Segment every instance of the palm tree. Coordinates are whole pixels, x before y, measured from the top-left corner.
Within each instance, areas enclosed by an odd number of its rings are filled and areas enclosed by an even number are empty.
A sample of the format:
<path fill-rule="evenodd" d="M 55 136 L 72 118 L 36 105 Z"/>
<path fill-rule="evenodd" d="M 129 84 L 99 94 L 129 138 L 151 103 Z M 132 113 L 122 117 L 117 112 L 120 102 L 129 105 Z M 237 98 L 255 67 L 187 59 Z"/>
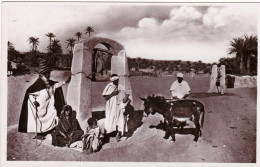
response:
<path fill-rule="evenodd" d="M 85 32 L 86 30 L 85 34 L 89 34 L 89 39 L 90 37 L 90 33 L 93 32 L 94 32 L 94 31 L 93 27 L 89 26 L 85 28 Z"/>
<path fill-rule="evenodd" d="M 240 64 L 240 73 L 245 73 L 245 66 L 244 61 L 245 63 L 245 57 L 247 50 L 247 45 L 244 39 L 242 38 L 233 38 L 233 41 L 230 41 L 230 46 L 228 54 L 232 54 L 235 53 L 237 59 Z"/>
<path fill-rule="evenodd" d="M 39 47 L 39 38 L 31 37 L 29 39 L 29 44 L 32 44 L 32 51 L 31 49 L 33 56 L 34 54 L 33 63 L 35 65 L 36 65 L 37 55 L 36 53 L 37 49 L 38 45 Z"/>
<path fill-rule="evenodd" d="M 47 59 L 48 59 L 48 64 L 51 69 L 52 69 L 56 68 L 56 64 L 58 60 L 58 58 L 62 53 L 62 48 L 59 40 L 55 39 L 52 42 L 51 50 L 50 51 L 49 55 Z"/>
<path fill-rule="evenodd" d="M 74 53 L 73 52 L 73 48 L 75 44 L 76 40 L 77 39 L 71 38 L 69 38 L 66 40 L 67 44 L 67 48 L 70 47 L 70 54 Z"/>
<path fill-rule="evenodd" d="M 33 52 L 37 50 L 37 48 L 39 45 L 39 38 L 31 37 L 29 39 L 29 44 L 32 44 L 32 50 Z"/>
<path fill-rule="evenodd" d="M 13 60 L 15 56 L 16 60 L 17 58 L 17 56 L 16 51 L 13 45 L 9 40 L 8 42 L 8 60 Z"/>
<path fill-rule="evenodd" d="M 244 36 L 246 44 L 248 48 L 247 53 L 245 56 L 246 56 L 246 65 L 247 73 L 249 74 L 251 69 L 250 65 L 251 63 L 250 61 L 253 56 L 257 58 L 257 53 L 258 47 L 257 49 L 258 44 L 258 40 L 257 36 L 254 36 L 252 35 L 248 37 L 247 35 Z"/>
<path fill-rule="evenodd" d="M 70 52 L 69 50 L 70 54 L 69 56 L 68 63 L 69 67 L 71 67 L 72 58 L 73 50 L 74 44 L 75 46 L 76 39 L 72 38 L 69 38 L 66 40 L 67 44 L 67 48 L 70 47 Z"/>
<path fill-rule="evenodd" d="M 142 59 L 138 57 L 136 60 L 137 64 L 137 68 L 139 72 L 140 66 Z"/>
<path fill-rule="evenodd" d="M 61 54 L 62 52 L 62 48 L 59 42 L 61 42 L 59 40 L 55 39 L 53 40 L 52 49 L 51 50 L 53 54 Z"/>
<path fill-rule="evenodd" d="M 51 51 L 51 45 L 52 47 L 51 41 L 52 43 L 52 38 L 57 37 L 52 33 L 47 33 L 46 36 L 49 37 L 50 44 L 49 45 L 49 51 Z"/>
<path fill-rule="evenodd" d="M 78 42 L 82 36 L 82 33 L 80 32 L 76 32 L 75 35 L 78 39 Z"/>

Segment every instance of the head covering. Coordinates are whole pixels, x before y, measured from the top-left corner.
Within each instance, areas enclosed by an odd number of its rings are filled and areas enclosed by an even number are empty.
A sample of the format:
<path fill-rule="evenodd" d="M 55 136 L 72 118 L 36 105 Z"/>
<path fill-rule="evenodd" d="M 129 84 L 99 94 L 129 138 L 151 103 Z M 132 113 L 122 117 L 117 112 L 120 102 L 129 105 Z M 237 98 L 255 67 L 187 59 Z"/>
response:
<path fill-rule="evenodd" d="M 120 79 L 119 78 L 117 74 L 112 74 L 110 80 L 110 81 L 114 82 L 113 81 Z"/>
<path fill-rule="evenodd" d="M 183 74 L 182 73 L 178 73 L 177 76 L 177 78 L 183 78 Z"/>
<path fill-rule="evenodd" d="M 69 105 L 64 105 L 62 111 L 61 110 L 61 115 L 64 115 L 65 113 L 65 111 L 70 111 L 72 114 L 72 107 Z"/>

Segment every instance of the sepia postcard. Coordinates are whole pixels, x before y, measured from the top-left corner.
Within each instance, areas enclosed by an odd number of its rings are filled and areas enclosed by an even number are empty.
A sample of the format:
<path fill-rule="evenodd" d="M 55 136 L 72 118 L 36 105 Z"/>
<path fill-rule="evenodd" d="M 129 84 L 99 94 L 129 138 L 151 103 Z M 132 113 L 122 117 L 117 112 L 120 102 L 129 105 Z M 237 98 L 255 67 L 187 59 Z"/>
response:
<path fill-rule="evenodd" d="M 257 113 L 258 50 L 259 20 L 260 3 L 256 1 L 247 2 L 239 1 L 220 2 L 186 1 L 175 2 L 171 1 L 76 1 L 2 1 L 1 6 L 1 110 L 1 166 L 139 166 L 259 166 L 259 153 Z"/>

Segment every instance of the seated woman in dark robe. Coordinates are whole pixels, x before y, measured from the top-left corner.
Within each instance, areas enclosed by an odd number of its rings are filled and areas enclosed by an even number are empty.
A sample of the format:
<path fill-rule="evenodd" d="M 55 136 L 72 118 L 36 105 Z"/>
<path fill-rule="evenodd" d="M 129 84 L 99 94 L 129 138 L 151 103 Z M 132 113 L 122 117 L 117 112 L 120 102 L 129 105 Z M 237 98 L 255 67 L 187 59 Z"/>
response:
<path fill-rule="evenodd" d="M 73 143 L 77 141 L 80 141 L 82 136 L 84 133 L 80 126 L 78 121 L 76 118 L 76 112 L 74 111 L 72 111 L 72 107 L 69 105 L 65 105 L 63 108 L 59 121 L 58 125 L 56 126 L 54 131 L 52 133 L 52 145 L 56 146 L 63 147 L 67 145 L 68 147 Z"/>

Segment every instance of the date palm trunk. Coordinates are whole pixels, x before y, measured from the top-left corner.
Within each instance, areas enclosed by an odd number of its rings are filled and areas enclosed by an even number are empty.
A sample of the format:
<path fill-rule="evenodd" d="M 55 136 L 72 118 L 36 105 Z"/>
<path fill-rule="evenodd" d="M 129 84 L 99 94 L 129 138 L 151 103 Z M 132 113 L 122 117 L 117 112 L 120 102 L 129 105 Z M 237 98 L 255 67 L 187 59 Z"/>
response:
<path fill-rule="evenodd" d="M 251 72 L 250 67 L 251 69 L 250 65 L 251 61 L 250 62 L 251 56 L 248 56 L 247 63 L 247 74 L 250 74 L 250 70 Z"/>
<path fill-rule="evenodd" d="M 243 55 L 241 55 L 240 62 L 240 73 L 243 74 L 245 73 L 245 64 L 243 59 Z"/>
<path fill-rule="evenodd" d="M 69 66 L 71 69 L 72 64 L 73 54 L 73 46 L 71 46 L 71 51 L 70 58 L 70 62 Z"/>

